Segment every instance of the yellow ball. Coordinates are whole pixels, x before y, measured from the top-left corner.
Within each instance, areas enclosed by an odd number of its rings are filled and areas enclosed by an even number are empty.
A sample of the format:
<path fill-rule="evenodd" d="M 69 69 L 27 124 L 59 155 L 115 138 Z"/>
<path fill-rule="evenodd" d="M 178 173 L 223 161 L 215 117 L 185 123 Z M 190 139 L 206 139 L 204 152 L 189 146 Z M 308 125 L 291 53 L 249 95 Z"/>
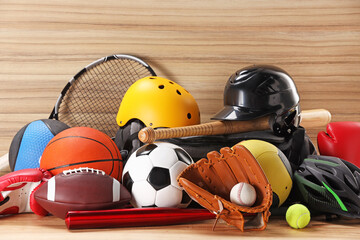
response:
<path fill-rule="evenodd" d="M 310 215 L 310 213 L 307 207 L 301 204 L 292 204 L 288 209 L 286 213 L 286 220 L 287 222 L 292 228 L 299 229 L 305 228 L 309 223 L 311 218 Z"/>
<path fill-rule="evenodd" d="M 271 186 L 273 193 L 273 202 L 272 207 L 278 207 L 282 205 L 288 197 L 292 188 L 293 183 L 292 180 L 292 172 L 290 163 L 286 156 L 274 145 L 268 142 L 260 140 L 245 140 L 235 145 L 242 145 L 246 147 L 252 154 L 258 162 L 263 170 Z"/>

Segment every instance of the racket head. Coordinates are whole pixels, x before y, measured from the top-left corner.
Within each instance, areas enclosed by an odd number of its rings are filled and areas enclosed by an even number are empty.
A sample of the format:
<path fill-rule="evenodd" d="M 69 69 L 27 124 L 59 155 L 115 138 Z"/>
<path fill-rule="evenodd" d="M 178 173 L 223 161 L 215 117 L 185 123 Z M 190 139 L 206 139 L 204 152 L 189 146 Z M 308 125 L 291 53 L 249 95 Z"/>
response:
<path fill-rule="evenodd" d="M 128 88 L 137 80 L 149 76 L 156 76 L 154 70 L 144 61 L 136 57 L 129 55 L 112 55 L 97 60 L 84 68 L 75 75 L 67 84 L 62 91 L 57 101 L 49 118 L 58 120 L 72 127 L 84 126 L 94 128 L 99 130 L 111 137 L 114 137 L 119 127 L 116 122 L 116 116 L 121 102 Z"/>

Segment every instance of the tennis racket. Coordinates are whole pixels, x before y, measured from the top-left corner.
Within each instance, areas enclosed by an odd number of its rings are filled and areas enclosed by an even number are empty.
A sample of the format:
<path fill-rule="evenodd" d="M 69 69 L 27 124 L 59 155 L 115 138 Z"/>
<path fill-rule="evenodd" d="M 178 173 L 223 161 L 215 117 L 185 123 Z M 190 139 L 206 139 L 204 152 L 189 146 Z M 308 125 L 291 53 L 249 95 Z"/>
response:
<path fill-rule="evenodd" d="M 114 137 L 119 127 L 116 122 L 116 116 L 121 102 L 128 88 L 137 80 L 149 76 L 156 76 L 154 70 L 144 61 L 136 57 L 128 55 L 114 55 L 102 58 L 88 65 L 74 76 L 67 84 L 62 91 L 57 101 L 49 118 L 58 120 L 65 123 L 71 127 L 84 126 L 94 128 L 106 133 L 109 137 Z"/>
<path fill-rule="evenodd" d="M 65 123 L 71 127 L 84 126 L 94 128 L 103 132 L 111 137 L 115 137 L 117 131 L 119 127 L 116 122 L 116 116 L 121 102 L 128 88 L 137 80 L 149 76 L 156 76 L 154 70 L 144 61 L 136 57 L 129 55 L 112 55 L 97 60 L 87 66 L 77 73 L 66 85 L 58 98 L 49 118 L 58 120 Z M 0 158 L 0 171 L 6 171 L 9 167 L 8 153 Z"/>

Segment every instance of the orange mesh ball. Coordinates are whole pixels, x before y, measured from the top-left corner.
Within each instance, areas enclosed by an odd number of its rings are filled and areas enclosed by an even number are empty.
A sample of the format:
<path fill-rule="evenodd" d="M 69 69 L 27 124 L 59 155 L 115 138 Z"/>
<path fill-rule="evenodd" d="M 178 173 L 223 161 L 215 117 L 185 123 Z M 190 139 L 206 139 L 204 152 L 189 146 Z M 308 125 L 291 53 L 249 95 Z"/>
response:
<path fill-rule="evenodd" d="M 73 169 L 83 167 L 87 167 L 102 170 L 107 174 L 119 180 L 121 180 L 123 166 L 123 162 L 119 150 L 113 140 L 105 134 L 95 129 L 87 127 L 74 127 L 63 131 L 55 136 L 47 145 L 42 155 L 40 162 L 40 167 L 49 171 L 54 175 L 62 172 L 65 170 Z"/>

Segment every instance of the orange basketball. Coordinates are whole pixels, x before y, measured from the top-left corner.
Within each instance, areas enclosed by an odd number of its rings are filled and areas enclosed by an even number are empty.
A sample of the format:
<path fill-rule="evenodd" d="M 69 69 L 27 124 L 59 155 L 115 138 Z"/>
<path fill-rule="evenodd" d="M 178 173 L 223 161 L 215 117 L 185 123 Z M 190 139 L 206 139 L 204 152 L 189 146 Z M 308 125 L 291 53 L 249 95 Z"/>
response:
<path fill-rule="evenodd" d="M 63 131 L 55 136 L 47 145 L 40 160 L 40 167 L 49 171 L 54 175 L 62 172 L 66 170 L 84 167 L 92 168 L 102 170 L 107 174 L 119 180 L 121 180 L 123 166 L 123 162 L 119 150 L 113 140 L 105 134 L 95 129 L 87 127 L 74 127 Z"/>

